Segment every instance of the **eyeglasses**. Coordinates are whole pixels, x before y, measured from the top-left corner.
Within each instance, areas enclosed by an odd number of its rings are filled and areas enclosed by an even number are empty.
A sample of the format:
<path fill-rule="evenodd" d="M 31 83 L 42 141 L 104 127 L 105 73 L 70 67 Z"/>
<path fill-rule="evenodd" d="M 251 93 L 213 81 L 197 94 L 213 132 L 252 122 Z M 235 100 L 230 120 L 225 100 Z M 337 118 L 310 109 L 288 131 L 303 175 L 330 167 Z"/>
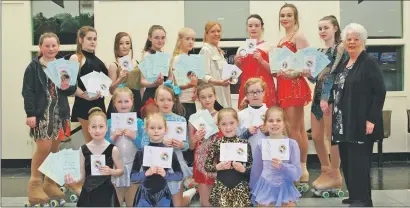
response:
<path fill-rule="evenodd" d="M 257 96 L 261 95 L 264 91 L 255 91 L 253 92 L 247 92 L 248 97 L 249 96 L 254 95 L 252 96 Z"/>

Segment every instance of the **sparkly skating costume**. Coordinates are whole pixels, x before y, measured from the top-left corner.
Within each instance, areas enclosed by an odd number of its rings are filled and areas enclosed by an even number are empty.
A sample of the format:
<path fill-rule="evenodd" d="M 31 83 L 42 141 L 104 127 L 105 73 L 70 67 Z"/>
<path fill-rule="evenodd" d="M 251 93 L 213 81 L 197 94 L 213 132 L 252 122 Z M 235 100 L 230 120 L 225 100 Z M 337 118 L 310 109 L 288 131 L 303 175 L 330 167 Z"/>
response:
<path fill-rule="evenodd" d="M 111 139 L 111 119 L 107 120 L 109 130 L 106 134 L 106 140 L 111 143 L 115 145 L 118 149 L 120 153 L 121 159 L 123 166 L 124 174 L 121 176 L 112 176 L 112 183 L 117 187 L 129 187 L 131 183 L 130 182 L 130 176 L 133 163 L 136 152 L 141 148 L 142 136 L 144 133 L 144 124 L 141 119 L 137 118 L 137 122 L 135 123 L 137 130 L 137 138 L 131 139 L 125 136 L 119 136 L 114 143 Z"/>
<path fill-rule="evenodd" d="M 86 144 L 81 146 L 82 153 L 85 159 L 85 169 L 86 175 L 79 199 L 77 203 L 77 207 L 118 207 L 119 203 L 114 186 L 111 181 L 111 176 L 91 176 L 91 166 L 95 164 L 91 164 L 91 155 L 94 155 L 89 149 Z M 105 155 L 105 165 L 111 168 L 115 165 L 112 156 L 113 144 L 109 144 L 107 148 L 103 151 L 102 155 Z"/>
<path fill-rule="evenodd" d="M 145 172 L 150 168 L 148 167 L 143 167 L 144 150 L 139 150 L 135 156 L 131 173 L 131 181 L 134 183 L 141 183 L 136 193 L 134 204 L 135 207 L 173 207 L 172 195 L 168 185 L 167 181 L 179 181 L 183 179 L 183 174 L 175 152 L 173 153 L 172 162 L 172 169 L 165 169 L 166 173 L 165 178 L 157 174 L 154 174 L 150 176 L 145 176 Z M 153 143 L 149 142 L 148 146 L 165 147 L 162 143 Z"/>
<path fill-rule="evenodd" d="M 295 140 L 287 138 L 289 140 L 290 156 L 289 161 L 282 161 L 279 169 L 273 167 L 272 160 L 262 161 L 262 140 L 259 140 L 256 148 L 251 172 L 250 185 L 252 197 L 252 202 L 254 205 L 275 206 L 280 206 L 284 203 L 295 202 L 301 197 L 293 182 L 298 180 L 302 176 L 302 171 L 300 163 L 300 153 L 298 145 Z"/>
<path fill-rule="evenodd" d="M 265 94 L 263 102 L 264 104 L 265 102 L 268 108 L 277 105 L 277 100 L 276 89 L 273 77 L 270 72 L 263 68 L 263 66 L 251 55 L 253 54 L 249 54 L 245 57 L 241 57 L 241 63 L 240 67 L 243 73 L 240 76 L 240 84 L 239 93 L 238 106 L 242 106 L 241 105 L 245 96 L 246 92 L 244 92 L 244 86 L 247 80 L 251 78 L 260 78 L 266 83 L 266 87 L 264 92 Z M 260 52 L 262 59 L 269 63 L 269 55 L 264 51 L 260 49 L 256 49 Z"/>
<path fill-rule="evenodd" d="M 247 207 L 251 206 L 249 182 L 249 178 L 252 164 L 252 155 L 251 148 L 247 140 L 240 139 L 236 136 L 232 137 L 224 137 L 216 141 L 212 146 L 209 151 L 205 166 L 205 170 L 208 172 L 216 172 L 217 174 L 214 186 L 211 192 L 210 197 L 210 203 L 215 207 Z M 218 171 L 215 165 L 220 163 L 220 143 L 243 143 L 247 144 L 247 162 L 242 164 L 246 169 L 244 173 L 239 172 L 234 169 L 224 170 Z"/>
<path fill-rule="evenodd" d="M 303 76 L 299 76 L 294 78 L 288 78 L 279 74 L 277 76 L 277 86 L 278 84 L 277 91 L 278 101 L 281 108 L 284 109 L 290 107 L 302 107 L 308 105 L 311 100 L 311 91 L 309 86 L 306 80 Z M 289 48 L 292 52 L 296 53 L 297 49 L 295 43 L 290 41 L 286 41 L 281 44 L 277 46 L 280 48 L 285 47 Z"/>
<path fill-rule="evenodd" d="M 183 173 L 183 179 L 184 179 L 193 175 L 192 171 L 188 166 L 183 156 L 182 152 L 187 150 L 189 148 L 188 137 L 188 132 L 187 134 L 187 138 L 184 142 L 184 147 L 181 151 L 181 149 L 174 149 L 174 153 L 175 153 Z M 181 187 L 182 179 L 179 181 L 167 181 L 169 189 L 170 189 L 172 195 L 173 195 L 179 192 Z M 163 114 L 164 117 L 167 122 L 171 121 L 186 122 L 185 118 L 176 114 L 172 113 L 173 114 Z M 142 139 L 142 148 L 150 143 L 150 140 L 146 132 L 145 132 Z"/>
<path fill-rule="evenodd" d="M 315 116 L 318 121 L 323 117 L 323 112 L 320 107 L 320 100 L 324 100 L 328 101 L 328 105 L 333 104 L 334 101 L 333 90 L 332 90 L 336 74 L 338 73 L 336 70 L 339 64 L 343 62 L 346 57 L 346 52 L 339 53 L 337 50 L 338 44 L 333 47 L 326 49 L 319 49 L 320 52 L 324 53 L 329 58 L 330 62 L 326 68 L 320 73 L 316 79 L 309 79 L 312 83 L 316 83 L 314 91 L 313 100 L 312 104 L 311 111 Z"/>
<path fill-rule="evenodd" d="M 218 138 L 219 140 L 218 134 L 216 134 L 208 138 L 200 141 L 199 140 L 195 146 L 194 155 L 193 172 L 193 176 L 195 180 L 195 182 L 204 184 L 213 185 L 215 181 L 215 178 L 216 174 L 214 173 L 210 173 L 205 170 L 205 163 L 208 156 L 209 149 L 211 148 L 213 143 L 215 143 Z M 216 110 L 212 115 L 214 119 L 215 123 L 218 114 Z M 198 130 L 194 130 L 194 135 L 195 133 Z"/>

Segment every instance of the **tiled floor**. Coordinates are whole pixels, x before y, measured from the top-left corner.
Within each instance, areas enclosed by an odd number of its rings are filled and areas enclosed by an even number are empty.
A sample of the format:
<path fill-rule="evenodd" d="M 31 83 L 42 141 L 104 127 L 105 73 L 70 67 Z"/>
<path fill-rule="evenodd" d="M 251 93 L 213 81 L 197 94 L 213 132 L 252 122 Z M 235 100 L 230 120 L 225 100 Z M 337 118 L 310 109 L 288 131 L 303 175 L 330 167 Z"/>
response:
<path fill-rule="evenodd" d="M 372 197 L 374 206 L 391 207 L 410 207 L 410 163 L 386 163 L 383 168 L 378 168 L 374 165 L 371 175 L 372 177 Z M 1 207 L 19 207 L 23 206 L 27 199 L 26 186 L 29 178 L 30 170 L 28 169 L 2 169 L 1 186 Z M 313 196 L 313 193 L 307 192 L 309 193 L 305 193 L 297 205 L 301 207 L 321 207 L 348 206 L 341 203 L 342 198 L 334 198 L 324 199 Z M 312 165 L 309 169 L 312 181 L 319 176 L 318 166 Z M 195 197 L 190 206 L 199 206 L 198 197 Z M 75 203 L 69 203 L 64 206 L 74 207 Z"/>

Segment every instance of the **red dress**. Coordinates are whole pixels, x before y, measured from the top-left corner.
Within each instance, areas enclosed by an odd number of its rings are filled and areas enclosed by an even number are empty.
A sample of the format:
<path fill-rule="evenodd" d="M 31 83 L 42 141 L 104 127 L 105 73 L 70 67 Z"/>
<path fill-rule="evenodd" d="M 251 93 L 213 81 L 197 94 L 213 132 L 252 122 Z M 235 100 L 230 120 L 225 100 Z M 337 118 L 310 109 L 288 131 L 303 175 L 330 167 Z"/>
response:
<path fill-rule="evenodd" d="M 284 109 L 290 107 L 301 107 L 307 105 L 312 100 L 311 95 L 311 90 L 306 80 L 303 76 L 299 76 L 295 78 L 287 78 L 283 76 L 278 74 L 277 79 L 277 83 L 278 87 L 277 91 L 278 101 L 281 108 Z M 295 43 L 288 41 L 286 41 L 281 44 L 277 46 L 282 49 L 283 45 L 287 47 L 296 54 L 297 49 Z"/>
<path fill-rule="evenodd" d="M 242 73 L 240 77 L 241 84 L 239 90 L 238 108 L 239 110 L 245 96 L 244 87 L 247 80 L 251 78 L 257 77 L 262 79 L 267 84 L 264 97 L 263 103 L 265 103 L 268 108 L 277 105 L 277 101 L 275 85 L 273 78 L 270 72 L 263 68 L 258 62 L 252 55 L 250 55 L 241 58 L 241 67 Z M 257 49 L 260 53 L 262 57 L 265 61 L 269 63 L 269 57 L 267 53 L 261 49 Z"/>

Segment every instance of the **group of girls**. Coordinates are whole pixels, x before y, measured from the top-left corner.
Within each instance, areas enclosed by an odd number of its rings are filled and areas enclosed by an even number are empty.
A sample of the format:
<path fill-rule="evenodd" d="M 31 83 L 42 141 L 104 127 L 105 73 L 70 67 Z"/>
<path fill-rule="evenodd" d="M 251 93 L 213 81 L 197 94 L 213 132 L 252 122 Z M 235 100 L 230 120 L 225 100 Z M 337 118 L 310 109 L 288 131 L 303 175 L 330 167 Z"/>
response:
<path fill-rule="evenodd" d="M 116 35 L 114 45 L 115 61 L 107 66 L 94 54 L 97 43 L 97 31 L 88 25 L 78 31 L 76 53 L 66 58 L 80 63 L 79 77 L 94 71 L 104 73 L 113 80 L 110 90 L 113 96 L 107 111 L 100 93 L 94 96 L 88 95 L 83 82 L 78 77 L 76 86 L 69 86 L 67 79 L 62 81 L 61 88 L 57 88 L 44 72 L 47 63 L 56 60 L 59 48 L 59 39 L 54 33 L 45 33 L 40 38 L 40 54 L 30 63 L 25 72 L 22 92 L 27 116 L 26 122 L 37 145 L 31 164 L 31 176 L 28 186 L 29 203 L 42 204 L 51 198 L 60 199 L 65 197 L 55 182 L 45 176 L 43 185 L 38 168 L 50 152 L 57 152 L 59 144 L 70 131 L 70 110 L 67 97 L 74 94 L 75 98 L 71 116 L 71 121 L 81 124 L 86 143 L 81 148 L 81 180 L 74 180 L 70 175 L 66 175 L 66 185 L 80 194 L 77 206 L 114 206 L 124 202 L 129 206 L 187 206 L 196 190 L 190 190 L 189 196 L 185 197 L 183 181 L 192 176 L 198 185 L 201 206 L 293 205 L 300 196 L 293 185 L 294 181 L 307 182 L 309 177 L 306 167 L 307 151 L 307 137 L 304 125 L 303 107 L 311 101 L 311 92 L 304 76 L 316 84 L 312 106 L 312 134 L 322 167 L 322 174 L 313 184 L 323 188 L 341 185 L 337 148 L 332 147 L 330 164 L 323 137 L 325 127 L 329 139 L 332 97 L 330 93 L 334 77 L 331 73 L 343 57 L 343 47 L 340 43 L 340 29 L 335 16 L 328 16 L 319 21 L 319 33 L 326 46 L 322 51 L 331 59 L 331 64 L 315 79 L 307 72 L 302 74 L 291 71 L 282 71 L 277 74 L 270 74 L 268 53 L 273 47 L 263 40 L 264 23 L 260 15 L 251 15 L 247 21 L 247 29 L 252 39 L 257 39 L 257 51 L 244 57 L 238 53 L 235 57 L 235 63 L 242 71 L 239 95 L 240 113 L 231 108 L 229 80 L 220 79 L 225 61 L 224 53 L 218 46 L 221 37 L 222 25 L 216 22 L 210 22 L 205 25 L 204 45 L 200 52 L 207 60 L 205 80 L 200 80 L 193 74 L 187 83 L 177 83 L 173 76 L 175 64 L 183 53 L 188 55 L 194 46 L 195 32 L 189 28 L 184 28 L 179 31 L 168 74 L 160 74 L 154 82 L 147 81 L 136 66 L 133 71 L 122 70 L 118 59 L 130 54 L 135 67 L 137 63 L 133 53 L 131 36 L 122 31 Z M 298 11 L 294 5 L 286 4 L 279 10 L 280 22 L 287 34 L 276 47 L 286 46 L 294 52 L 309 46 L 307 40 L 299 30 Z M 148 145 L 174 147 L 173 168 L 142 167 L 143 147 Z M 290 138 L 290 148 L 291 156 L 289 161 L 281 161 L 276 158 L 269 162 L 261 160 L 261 138 Z M 221 132 L 205 139 L 205 130 L 198 130 L 186 121 L 196 113 L 195 100 L 213 116 Z M 219 162 L 220 143 L 248 143 L 248 162 Z M 162 51 L 166 38 L 165 28 L 154 24 L 150 29 L 142 57 Z M 136 112 L 139 119 L 136 123 L 137 131 L 123 130 L 111 131 L 109 117 L 114 113 Z M 188 133 L 186 142 L 163 138 L 167 121 L 178 121 L 187 122 Z M 91 158 L 93 154 L 106 154 L 106 165 L 99 169 L 104 176 L 91 176 Z M 257 125 L 251 125 L 246 121 L 247 115 L 260 114 L 263 122 Z M 277 90 L 273 79 L 277 79 Z"/>

